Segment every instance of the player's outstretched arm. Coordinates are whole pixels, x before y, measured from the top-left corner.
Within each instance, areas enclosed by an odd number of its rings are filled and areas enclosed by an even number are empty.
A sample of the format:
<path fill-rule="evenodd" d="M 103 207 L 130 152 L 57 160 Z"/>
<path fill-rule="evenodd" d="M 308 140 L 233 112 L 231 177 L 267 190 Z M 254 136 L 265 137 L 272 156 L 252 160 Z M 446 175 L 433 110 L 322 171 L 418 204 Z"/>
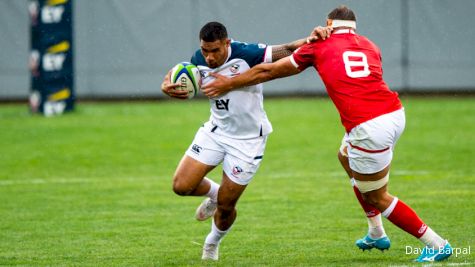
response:
<path fill-rule="evenodd" d="M 292 52 L 301 46 L 307 43 L 313 42 L 319 39 L 325 40 L 327 38 L 331 35 L 332 28 L 327 26 L 328 27 L 316 26 L 307 38 L 300 39 L 286 44 L 276 45 L 272 45 L 272 62 L 276 62 L 278 60 L 286 57 L 292 54 Z"/>
<path fill-rule="evenodd" d="M 209 74 L 216 78 L 215 80 L 202 88 L 203 93 L 210 98 L 216 97 L 231 90 L 261 83 L 274 79 L 281 78 L 298 74 L 301 71 L 293 65 L 290 60 L 290 57 L 286 57 L 274 63 L 266 64 L 259 64 L 247 71 L 237 76 L 230 78 L 214 73 Z"/>
<path fill-rule="evenodd" d="M 165 76 L 163 81 L 161 85 L 161 89 L 163 93 L 171 97 L 181 99 L 188 99 L 188 91 L 180 90 L 176 90 L 176 88 L 181 85 L 178 83 L 172 84 L 170 79 L 171 73 L 171 69 Z"/>

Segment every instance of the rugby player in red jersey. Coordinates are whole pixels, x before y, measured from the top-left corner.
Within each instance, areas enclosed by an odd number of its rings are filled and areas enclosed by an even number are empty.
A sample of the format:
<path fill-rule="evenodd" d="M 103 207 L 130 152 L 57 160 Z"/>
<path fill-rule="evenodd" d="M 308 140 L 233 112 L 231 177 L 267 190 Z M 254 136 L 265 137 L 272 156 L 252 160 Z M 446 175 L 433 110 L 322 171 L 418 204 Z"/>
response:
<path fill-rule="evenodd" d="M 382 225 L 381 214 L 398 227 L 422 241 L 425 247 L 416 261 L 425 262 L 444 260 L 452 254 L 452 248 L 448 242 L 428 227 L 408 205 L 388 192 L 389 171 L 395 145 L 405 127 L 405 113 L 397 93 L 390 90 L 382 76 L 382 66 L 380 49 L 371 41 L 365 37 L 356 33 L 356 17 L 353 11 L 345 6 L 339 6 L 329 13 L 326 25 L 334 28 L 330 38 L 309 43 L 301 47 L 290 56 L 271 64 L 259 64 L 239 76 L 231 78 L 215 75 L 216 80 L 201 89 L 209 97 L 214 97 L 234 89 L 297 74 L 310 66 L 314 67 L 324 82 L 327 92 L 339 112 L 342 124 L 346 130 L 338 156 L 339 160 L 351 179 L 355 193 L 368 218 L 369 231 L 365 237 L 356 241 L 356 245 L 363 250 L 375 248 L 382 250 L 390 248 L 390 241 L 386 234 Z"/>

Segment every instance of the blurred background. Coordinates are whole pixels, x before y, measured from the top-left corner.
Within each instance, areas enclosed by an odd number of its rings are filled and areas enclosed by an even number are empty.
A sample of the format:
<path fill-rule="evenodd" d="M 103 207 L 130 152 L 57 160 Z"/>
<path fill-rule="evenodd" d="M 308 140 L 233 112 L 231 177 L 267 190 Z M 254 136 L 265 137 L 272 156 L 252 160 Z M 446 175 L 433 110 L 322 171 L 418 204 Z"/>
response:
<path fill-rule="evenodd" d="M 76 98 L 133 98 L 164 97 L 160 90 L 160 84 L 167 70 L 179 61 L 188 61 L 195 50 L 199 48 L 198 32 L 202 25 L 209 21 L 219 21 L 227 26 L 230 37 L 239 41 L 278 44 L 306 36 L 316 25 L 324 25 L 327 13 L 339 4 L 346 4 L 356 12 L 358 23 L 358 32 L 371 38 L 382 50 L 385 80 L 393 90 L 404 92 L 444 92 L 455 93 L 475 91 L 475 31 L 471 18 L 475 9 L 475 0 L 423 0 L 419 1 L 399 0 L 388 1 L 378 0 L 341 1 L 327 0 L 323 1 L 307 0 L 294 1 L 248 0 L 235 1 L 227 0 L 208 0 L 204 1 L 186 0 L 175 1 L 155 0 L 141 0 L 137 1 L 119 0 L 98 1 L 74 0 L 72 4 L 74 87 Z M 28 68 L 30 49 L 30 21 L 28 0 L 1 0 L 0 5 L 0 100 L 27 100 L 31 89 L 30 72 Z M 315 76 L 314 71 L 309 69 L 302 75 L 268 83 L 264 92 L 268 95 L 311 94 L 324 94 L 323 84 Z M 50 4 L 66 2 L 49 0 Z"/>

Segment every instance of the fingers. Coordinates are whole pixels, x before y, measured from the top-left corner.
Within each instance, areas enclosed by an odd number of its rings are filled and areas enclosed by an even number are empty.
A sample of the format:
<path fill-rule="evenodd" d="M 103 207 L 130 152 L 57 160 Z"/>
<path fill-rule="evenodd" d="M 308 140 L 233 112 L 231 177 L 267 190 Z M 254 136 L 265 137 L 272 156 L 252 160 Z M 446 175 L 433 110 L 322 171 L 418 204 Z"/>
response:
<path fill-rule="evenodd" d="M 317 41 L 319 38 L 316 36 L 311 36 L 307 38 L 307 43 L 309 43 Z"/>
<path fill-rule="evenodd" d="M 216 81 L 214 81 L 201 88 L 202 93 L 208 97 L 208 98 L 212 98 L 217 97 L 223 93 L 216 87 Z M 214 77 L 218 77 L 217 75 L 213 74 Z M 218 85 L 219 87 L 219 84 Z"/>
<path fill-rule="evenodd" d="M 331 34 L 333 30 L 333 28 L 329 26 L 328 26 L 323 29 L 325 29 L 327 34 L 327 38 L 330 37 Z"/>
<path fill-rule="evenodd" d="M 181 99 L 188 99 L 188 91 L 178 90 L 172 90 L 167 94 L 171 97 Z"/>
<path fill-rule="evenodd" d="M 310 42 L 317 41 L 315 40 L 320 39 L 324 40 L 330 37 L 332 30 L 333 30 L 332 27 L 327 26 L 327 27 L 318 26 L 314 28 L 311 34 L 311 38 L 310 36 L 308 40 Z"/>
<path fill-rule="evenodd" d="M 213 78 L 217 78 L 221 75 L 213 72 L 211 72 L 210 71 L 209 76 L 215 77 Z"/>
<path fill-rule="evenodd" d="M 219 80 L 220 79 L 224 79 L 227 77 L 220 74 L 211 72 L 210 71 L 209 76 L 214 77 L 214 78 Z"/>
<path fill-rule="evenodd" d="M 227 78 L 227 77 L 217 73 L 209 73 L 209 75 L 215 78 L 215 80 L 201 87 L 201 90 L 205 96 L 206 95 L 209 98 L 214 98 L 219 96 L 229 91 L 224 88 L 224 87 L 225 82 L 230 78 Z"/>
<path fill-rule="evenodd" d="M 172 84 L 164 81 L 161 85 L 162 92 L 167 93 L 172 90 L 175 90 L 180 84 L 178 83 Z"/>
<path fill-rule="evenodd" d="M 181 85 L 178 83 L 172 84 L 168 84 L 165 82 L 163 82 L 161 88 L 162 86 L 162 92 L 167 95 L 174 98 L 183 99 L 187 99 L 188 97 L 188 91 L 180 90 L 175 89 Z"/>
<path fill-rule="evenodd" d="M 209 98 L 211 98 L 218 97 L 220 94 L 221 93 L 213 88 L 205 88 L 207 89 L 202 89 L 203 94 L 207 96 Z"/>

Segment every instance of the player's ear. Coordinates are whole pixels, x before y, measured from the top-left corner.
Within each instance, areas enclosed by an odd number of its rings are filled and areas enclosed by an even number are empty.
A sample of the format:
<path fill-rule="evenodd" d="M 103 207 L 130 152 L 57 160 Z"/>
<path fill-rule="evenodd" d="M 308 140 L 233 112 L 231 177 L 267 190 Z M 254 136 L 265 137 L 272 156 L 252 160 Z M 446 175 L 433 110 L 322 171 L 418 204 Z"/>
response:
<path fill-rule="evenodd" d="M 330 27 L 332 26 L 332 21 L 334 20 L 330 19 L 327 19 L 326 22 L 327 26 L 331 26 Z"/>
<path fill-rule="evenodd" d="M 231 42 L 231 41 L 228 37 L 226 40 L 226 47 L 230 47 L 229 46 Z"/>

